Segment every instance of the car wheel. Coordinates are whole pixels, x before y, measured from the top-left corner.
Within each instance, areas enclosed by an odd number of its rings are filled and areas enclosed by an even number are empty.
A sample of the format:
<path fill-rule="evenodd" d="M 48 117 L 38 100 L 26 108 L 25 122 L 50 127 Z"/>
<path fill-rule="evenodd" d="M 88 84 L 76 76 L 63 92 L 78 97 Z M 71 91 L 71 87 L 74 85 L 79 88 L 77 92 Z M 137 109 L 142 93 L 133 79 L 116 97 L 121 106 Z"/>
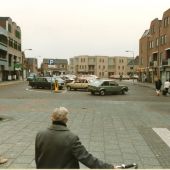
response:
<path fill-rule="evenodd" d="M 91 92 L 91 95 L 95 95 L 95 92 Z"/>
<path fill-rule="evenodd" d="M 71 87 L 69 86 L 67 86 L 67 90 L 71 91 Z"/>
<path fill-rule="evenodd" d="M 125 90 L 123 88 L 121 91 L 122 96 L 123 95 L 125 94 Z"/>
<path fill-rule="evenodd" d="M 101 96 L 104 96 L 105 95 L 105 91 L 103 90 L 101 90 L 100 93 Z"/>

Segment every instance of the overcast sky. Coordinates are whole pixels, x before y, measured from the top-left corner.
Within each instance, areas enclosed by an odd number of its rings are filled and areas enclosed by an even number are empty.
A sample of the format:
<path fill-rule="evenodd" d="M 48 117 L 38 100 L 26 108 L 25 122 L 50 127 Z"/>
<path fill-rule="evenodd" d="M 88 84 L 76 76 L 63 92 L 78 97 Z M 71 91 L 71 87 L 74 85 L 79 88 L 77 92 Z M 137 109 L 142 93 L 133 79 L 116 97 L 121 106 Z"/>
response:
<path fill-rule="evenodd" d="M 132 54 L 124 52 L 127 50 L 134 50 L 135 56 L 139 54 L 139 40 L 145 30 L 149 28 L 152 20 L 156 18 L 162 19 L 163 12 L 170 8 L 170 0 L 3 0 L 0 4 L 0 15 L 3 17 L 10 17 L 17 25 L 21 27 L 22 33 L 22 50 L 32 48 L 32 51 L 26 51 L 26 56 L 29 57 L 54 58 L 68 58 L 80 55 L 96 55 L 119 56 L 131 56 Z"/>

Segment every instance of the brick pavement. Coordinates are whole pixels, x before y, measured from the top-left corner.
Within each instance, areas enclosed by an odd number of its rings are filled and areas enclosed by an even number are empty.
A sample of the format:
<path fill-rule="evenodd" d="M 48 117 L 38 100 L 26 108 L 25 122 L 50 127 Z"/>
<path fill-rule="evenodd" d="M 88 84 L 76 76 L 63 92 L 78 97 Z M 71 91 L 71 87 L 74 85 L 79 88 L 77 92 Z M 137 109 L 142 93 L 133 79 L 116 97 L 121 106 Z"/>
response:
<path fill-rule="evenodd" d="M 150 110 L 151 105 L 157 107 L 158 103 L 139 102 L 117 101 L 84 101 L 73 99 L 72 101 L 68 100 L 61 101 L 58 98 L 54 99 L 0 99 L 1 116 L 8 118 L 4 121 L 0 121 L 0 153 L 9 159 L 8 163 L 0 166 L 1 169 L 8 168 L 6 169 L 17 168 L 35 168 L 34 155 L 34 146 L 35 136 L 38 130 L 45 128 L 50 125 L 49 114 L 53 108 L 61 105 L 70 109 L 70 120 L 68 123 L 69 128 L 80 136 L 81 140 L 88 150 L 96 156 L 101 159 L 108 162 L 118 164 L 135 162 L 139 164 L 139 168 L 170 168 L 169 161 L 170 163 L 170 150 L 156 134 L 152 130 L 153 127 L 169 127 L 170 117 L 160 115 L 158 111 L 154 110 Z M 168 103 L 163 103 L 163 107 L 168 107 Z M 81 168 L 86 168 L 82 164 Z"/>

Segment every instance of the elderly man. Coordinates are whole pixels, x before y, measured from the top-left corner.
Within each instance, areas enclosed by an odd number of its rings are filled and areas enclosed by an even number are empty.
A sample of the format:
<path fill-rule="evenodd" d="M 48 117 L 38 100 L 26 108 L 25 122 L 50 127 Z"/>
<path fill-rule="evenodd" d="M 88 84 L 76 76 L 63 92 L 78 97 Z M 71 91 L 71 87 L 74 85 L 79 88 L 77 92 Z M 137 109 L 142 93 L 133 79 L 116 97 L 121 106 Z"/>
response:
<path fill-rule="evenodd" d="M 36 167 L 39 169 L 76 169 L 80 168 L 79 165 L 79 161 L 86 166 L 90 168 L 97 169 L 112 169 L 115 167 L 112 165 L 104 162 L 98 159 L 91 155 L 81 143 L 78 136 L 73 133 L 68 129 L 66 124 L 68 120 L 67 116 L 68 114 L 68 110 L 63 107 L 59 107 L 61 108 L 56 108 L 51 115 L 52 125 L 47 129 L 38 133 L 36 137 L 35 146 L 35 157 Z"/>

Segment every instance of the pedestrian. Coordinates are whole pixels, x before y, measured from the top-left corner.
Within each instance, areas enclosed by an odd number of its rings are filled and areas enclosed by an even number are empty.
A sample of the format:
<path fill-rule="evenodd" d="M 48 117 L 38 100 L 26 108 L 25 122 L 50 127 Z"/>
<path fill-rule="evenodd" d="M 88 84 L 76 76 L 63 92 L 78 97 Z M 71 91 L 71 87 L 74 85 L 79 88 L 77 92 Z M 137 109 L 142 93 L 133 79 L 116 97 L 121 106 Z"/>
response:
<path fill-rule="evenodd" d="M 113 169 L 114 165 L 106 163 L 96 158 L 91 154 L 88 152 L 79 139 L 79 137 L 73 133 L 68 129 L 66 124 L 68 120 L 68 111 L 67 109 L 63 107 L 58 107 L 60 108 L 55 108 L 51 115 L 52 125 L 47 129 L 43 131 L 38 132 L 36 137 L 35 146 L 35 156 L 36 168 L 41 169 L 79 169 L 79 162 L 80 162 L 89 168 L 96 169 Z"/>
<path fill-rule="evenodd" d="M 167 79 L 164 83 L 165 96 L 166 94 L 167 96 L 168 92 L 170 85 L 170 81 Z"/>
<path fill-rule="evenodd" d="M 161 80 L 158 78 L 155 79 L 156 95 L 159 96 L 160 94 L 162 84 Z"/>
<path fill-rule="evenodd" d="M 120 79 L 118 80 L 122 81 L 123 76 L 124 75 L 120 74 Z"/>
<path fill-rule="evenodd" d="M 1 155 L 0 157 L 0 164 L 3 164 L 7 162 L 8 160 L 9 159 L 3 158 Z"/>

